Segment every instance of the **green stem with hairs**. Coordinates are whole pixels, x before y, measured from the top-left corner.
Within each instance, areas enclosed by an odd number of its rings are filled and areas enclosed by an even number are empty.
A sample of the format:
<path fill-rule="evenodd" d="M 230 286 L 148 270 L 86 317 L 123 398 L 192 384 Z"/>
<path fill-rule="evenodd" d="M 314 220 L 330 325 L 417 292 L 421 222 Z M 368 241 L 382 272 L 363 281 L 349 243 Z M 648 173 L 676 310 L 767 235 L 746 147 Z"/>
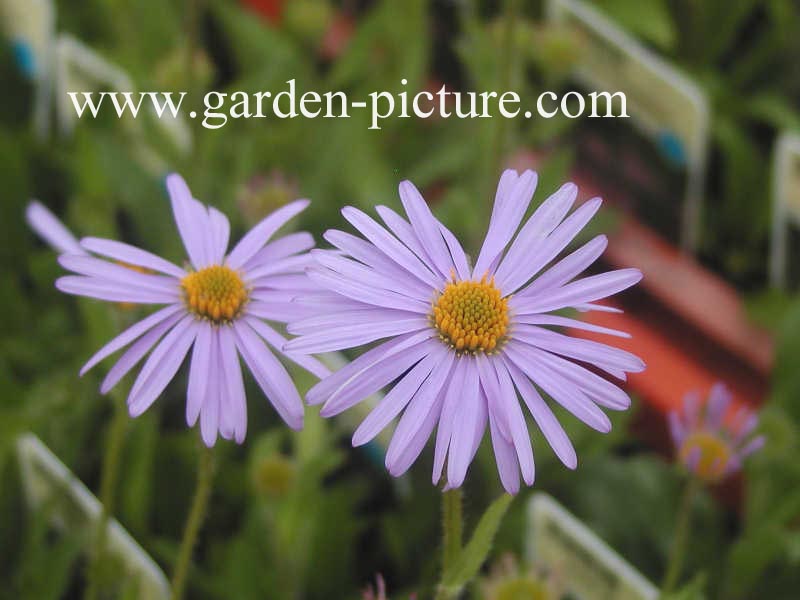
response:
<path fill-rule="evenodd" d="M 215 466 L 214 462 L 213 448 L 203 447 L 200 452 L 196 487 L 189 514 L 186 523 L 177 560 L 175 566 L 171 583 L 172 595 L 172 600 L 180 600 L 185 590 L 188 572 L 197 538 L 207 513 L 208 502 L 211 492 Z"/>
<path fill-rule="evenodd" d="M 101 512 L 96 525 L 96 531 L 94 539 L 94 546 L 90 555 L 88 570 L 88 581 L 84 596 L 85 600 L 95 600 L 98 596 L 100 587 L 102 558 L 106 551 L 108 526 L 114 509 L 115 493 L 119 476 L 119 466 L 127 428 L 128 416 L 124 399 L 116 392 L 112 397 L 114 409 L 106 450 L 103 460 L 101 473 L 100 494 Z"/>
<path fill-rule="evenodd" d="M 675 531 L 672 546 L 670 550 L 667 566 L 661 589 L 661 597 L 663 598 L 673 591 L 682 573 L 690 537 L 691 513 L 695 498 L 700 486 L 700 481 L 695 476 L 690 476 L 686 482 L 676 518 Z"/>
<path fill-rule="evenodd" d="M 442 494 L 442 582 L 439 586 L 436 597 L 437 600 L 448 600 L 451 596 L 450 592 L 443 584 L 445 575 L 461 553 L 463 532 L 463 494 L 460 488 L 445 490 Z"/>

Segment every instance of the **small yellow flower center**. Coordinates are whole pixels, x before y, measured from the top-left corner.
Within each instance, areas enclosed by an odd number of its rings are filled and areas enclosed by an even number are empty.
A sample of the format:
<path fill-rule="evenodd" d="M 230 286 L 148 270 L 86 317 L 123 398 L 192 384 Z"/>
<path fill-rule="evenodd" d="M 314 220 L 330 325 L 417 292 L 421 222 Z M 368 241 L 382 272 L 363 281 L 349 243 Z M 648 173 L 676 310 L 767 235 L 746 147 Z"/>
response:
<path fill-rule="evenodd" d="M 214 265 L 188 274 L 181 281 L 185 299 L 188 309 L 200 317 L 208 319 L 216 323 L 228 322 L 237 317 L 248 298 L 248 291 L 240 275 L 232 269 L 223 265 Z"/>
<path fill-rule="evenodd" d="M 461 281 L 448 283 L 433 307 L 432 321 L 443 341 L 459 352 L 491 352 L 506 338 L 509 321 L 509 313 L 506 298 L 501 297 L 500 290 L 495 287 L 493 279 L 488 281 L 484 278 L 479 281 Z"/>
<path fill-rule="evenodd" d="M 688 435 L 681 445 L 679 452 L 679 457 L 684 464 L 688 463 L 689 458 L 696 454 L 699 458 L 692 471 L 705 482 L 716 482 L 722 478 L 732 454 L 731 448 L 725 440 L 715 434 L 705 431 L 700 431 Z"/>

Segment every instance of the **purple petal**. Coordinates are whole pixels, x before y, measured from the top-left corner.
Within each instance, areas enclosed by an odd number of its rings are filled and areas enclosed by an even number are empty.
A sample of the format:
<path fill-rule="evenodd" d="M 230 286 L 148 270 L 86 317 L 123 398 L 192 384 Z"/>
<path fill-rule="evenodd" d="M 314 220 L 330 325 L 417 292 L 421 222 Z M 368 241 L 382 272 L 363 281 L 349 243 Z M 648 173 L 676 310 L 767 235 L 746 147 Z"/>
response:
<path fill-rule="evenodd" d="M 180 311 L 183 307 L 179 305 L 173 305 L 164 308 L 136 323 L 127 329 L 109 342 L 93 355 L 81 369 L 80 374 L 82 376 L 89 370 L 105 358 L 131 343 L 144 334 L 152 328 L 165 321 Z"/>
<path fill-rule="evenodd" d="M 191 262 L 198 271 L 209 265 L 211 257 L 207 251 L 205 240 L 209 237 L 210 231 L 209 216 L 204 206 L 194 199 L 185 181 L 180 175 L 174 173 L 167 176 L 166 185 L 170 198 L 175 222 Z"/>
<path fill-rule="evenodd" d="M 54 214 L 37 201 L 31 201 L 26 208 L 26 221 L 33 231 L 49 245 L 58 252 L 72 254 L 86 254 L 75 237 Z"/>
<path fill-rule="evenodd" d="M 133 417 L 141 415 L 155 400 L 163 391 L 178 370 L 195 338 L 199 326 L 192 316 L 187 316 L 177 324 L 173 328 L 153 351 L 140 372 L 132 388 L 128 398 L 129 413 Z"/>
<path fill-rule="evenodd" d="M 402 351 L 394 349 L 367 371 L 361 372 L 336 389 L 327 399 L 320 412 L 321 416 L 326 418 L 340 413 L 357 404 L 378 391 L 402 375 L 437 348 L 428 339 Z"/>
<path fill-rule="evenodd" d="M 518 315 L 513 318 L 514 323 L 534 325 L 550 325 L 590 331 L 614 336 L 624 338 L 632 337 L 626 332 L 596 325 L 579 320 L 555 315 L 545 314 L 527 314 L 525 315 Z"/>
<path fill-rule="evenodd" d="M 502 360 L 498 358 L 485 361 L 495 372 L 499 386 L 498 408 L 505 413 L 505 419 L 507 423 L 523 479 L 528 486 L 533 485 L 535 477 L 535 466 L 532 446 L 524 415 L 520 407 L 512 380 Z"/>
<path fill-rule="evenodd" d="M 581 305 L 611 296 L 638 283 L 643 276 L 638 269 L 627 269 L 621 269 L 579 279 L 560 288 L 534 299 L 513 297 L 510 303 L 515 311 L 519 314 L 547 312 L 573 306 Z"/>
<path fill-rule="evenodd" d="M 244 265 L 243 269 L 246 271 L 254 268 L 259 265 L 288 257 L 303 252 L 312 248 L 315 244 L 313 236 L 306 232 L 290 233 L 278 239 L 268 243 L 248 260 Z"/>
<path fill-rule="evenodd" d="M 155 291 L 151 289 L 133 288 L 125 284 L 110 282 L 89 277 L 79 276 L 63 276 L 56 280 L 56 288 L 65 293 L 114 302 L 149 304 L 170 304 L 180 301 L 180 295 L 176 288 L 175 292 Z"/>
<path fill-rule="evenodd" d="M 591 265 L 603 253 L 609 241 L 605 235 L 598 235 L 580 248 L 561 260 L 542 274 L 517 295 L 530 297 L 538 293 L 542 293 L 549 289 L 558 288 L 570 281 Z"/>
<path fill-rule="evenodd" d="M 230 224 L 228 218 L 218 210 L 213 207 L 208 207 L 210 230 L 213 238 L 209 241 L 211 249 L 210 261 L 214 264 L 222 264 L 229 244 L 230 228 Z"/>
<path fill-rule="evenodd" d="M 358 261 L 366 265 L 388 277 L 401 281 L 401 285 L 415 296 L 429 296 L 433 293 L 431 287 L 409 273 L 367 241 L 347 233 L 336 230 L 328 230 L 323 237 L 337 248 L 348 254 Z"/>
<path fill-rule="evenodd" d="M 420 453 L 438 418 L 438 411 L 444 398 L 443 389 L 450 377 L 455 357 L 454 353 L 445 351 L 441 361 L 433 369 L 430 375 L 420 387 L 409 404 L 395 430 L 388 448 L 386 458 L 386 467 L 393 476 L 399 476 L 407 469 Z M 427 431 L 427 435 L 420 439 L 419 435 L 420 431 Z"/>
<path fill-rule="evenodd" d="M 305 355 L 301 353 L 285 352 L 283 349 L 288 340 L 282 336 L 272 328 L 266 324 L 256 319 L 245 318 L 249 325 L 270 345 L 278 352 L 293 362 L 297 364 L 316 376 L 322 378 L 330 375 L 330 370 L 318 360 L 310 356 Z"/>
<path fill-rule="evenodd" d="M 444 463 L 447 456 L 453 430 L 453 423 L 457 409 L 460 405 L 461 389 L 458 383 L 463 382 L 465 370 L 468 365 L 467 359 L 459 358 L 454 363 L 450 380 L 443 392 L 442 406 L 437 429 L 432 479 L 434 485 L 438 484 L 441 479 Z"/>
<path fill-rule="evenodd" d="M 64 268 L 77 274 L 95 278 L 117 284 L 121 284 L 159 293 L 180 294 L 179 282 L 175 278 L 141 273 L 137 272 L 130 268 L 90 256 L 84 255 L 64 255 L 59 256 L 58 261 Z"/>
<path fill-rule="evenodd" d="M 559 376 L 526 351 L 526 347 L 516 343 L 512 340 L 505 348 L 506 356 L 525 374 L 557 402 L 579 419 L 594 429 L 603 433 L 609 432 L 611 428 L 611 423 L 607 416 L 575 385 Z"/>
<path fill-rule="evenodd" d="M 613 410 L 625 410 L 630 407 L 631 400 L 626 393 L 617 386 L 582 366 L 553 354 L 533 348 L 529 348 L 528 352 L 550 368 L 559 375 L 570 381 L 579 388 L 596 403 Z"/>
<path fill-rule="evenodd" d="M 601 200 L 597 198 L 588 201 L 581 206 L 568 217 L 542 242 L 538 244 L 535 249 L 520 262 L 504 261 L 497 272 L 497 283 L 504 292 L 513 293 L 525 284 L 560 253 L 586 225 L 600 208 Z"/>
<path fill-rule="evenodd" d="M 409 311 L 427 315 L 430 311 L 430 303 L 393 292 L 389 290 L 374 288 L 358 280 L 343 276 L 327 269 L 317 268 L 307 270 L 307 275 L 311 281 L 324 288 L 330 290 L 357 301 L 383 307 Z"/>
<path fill-rule="evenodd" d="M 417 333 L 398 337 L 369 350 L 312 387 L 307 393 L 307 402 L 312 405 L 319 404 L 325 401 L 338 390 L 352 381 L 361 374 L 374 367 L 382 360 L 417 345 L 433 336 L 433 331 Z"/>
<path fill-rule="evenodd" d="M 219 347 L 219 333 L 218 329 L 211 329 L 209 367 L 209 374 L 206 392 L 200 414 L 200 422 L 201 436 L 205 445 L 210 448 L 214 446 L 220 426 L 220 412 L 221 404 L 220 400 L 222 369 Z"/>
<path fill-rule="evenodd" d="M 434 275 L 426 264 L 420 261 L 415 254 L 371 218 L 362 212 L 352 207 L 345 207 L 342 211 L 343 216 L 363 235 L 388 257 L 408 272 L 434 288 L 440 284 L 439 278 Z"/>
<path fill-rule="evenodd" d="M 721 424 L 725 413 L 732 400 L 732 394 L 723 383 L 719 382 L 712 386 L 706 408 L 705 425 L 711 429 L 717 429 Z"/>
<path fill-rule="evenodd" d="M 81 246 L 91 252 L 131 265 L 146 268 L 182 279 L 187 273 L 176 265 L 156 255 L 131 245 L 113 240 L 99 238 L 88 237 L 81 239 Z"/>
<path fill-rule="evenodd" d="M 501 186 L 505 187 L 515 173 L 506 171 L 501 178 L 488 230 L 473 272 L 473 277 L 481 277 L 486 273 L 490 266 L 501 254 L 513 237 L 518 228 L 534 194 L 538 180 L 538 176 L 535 172 L 528 170 L 514 180 L 513 185 L 501 194 Z"/>
<path fill-rule="evenodd" d="M 424 303 L 429 303 L 434 291 L 423 286 L 405 288 L 401 282 L 389 275 L 365 266 L 358 262 L 338 255 L 332 251 L 320 250 L 313 250 L 312 254 L 318 264 L 337 273 L 343 277 L 374 288 L 378 291 L 387 291 L 409 297 Z"/>
<path fill-rule="evenodd" d="M 457 275 L 460 280 L 466 280 L 470 279 L 470 271 L 467 257 L 460 243 L 451 231 L 442 224 L 440 224 L 441 233 L 444 238 L 450 253 L 452 263 Z"/>
<path fill-rule="evenodd" d="M 580 338 L 576 338 L 534 326 L 520 325 L 514 329 L 514 337 L 516 341 L 525 343 L 559 355 L 590 363 L 604 370 L 615 369 L 630 372 L 640 372 L 644 370 L 645 366 L 641 359 L 626 351 L 601 343 Z"/>
<path fill-rule="evenodd" d="M 178 314 L 174 314 L 161 322 L 143 335 L 130 346 L 109 371 L 101 384 L 100 390 L 102 394 L 108 393 L 152 348 L 161 337 L 172 327 L 179 321 L 182 315 Z"/>
<path fill-rule="evenodd" d="M 304 210 L 309 204 L 310 200 L 297 200 L 282 207 L 272 213 L 255 226 L 241 239 L 228 256 L 227 263 L 232 269 L 239 269 L 261 249 L 278 230 L 292 218 Z"/>
<path fill-rule="evenodd" d="M 352 443 L 354 447 L 362 445 L 370 441 L 392 421 L 406 406 L 414 395 L 418 393 L 431 374 L 448 354 L 448 350 L 441 344 L 437 349 L 426 356 L 409 371 L 386 395 L 362 422 L 353 434 Z M 439 370 L 439 379 L 431 384 L 431 391 L 437 392 L 446 377 L 446 372 Z"/>
<path fill-rule="evenodd" d="M 211 367 L 212 346 L 216 344 L 214 328 L 210 323 L 202 323 L 198 329 L 190 364 L 187 392 L 186 413 L 186 424 L 191 427 L 195 425 L 200 414 L 210 387 L 209 381 L 213 374 Z"/>
<path fill-rule="evenodd" d="M 481 418 L 481 405 L 484 401 L 479 394 L 479 379 L 476 365 L 469 363 L 463 372 L 463 379 L 454 381 L 452 386 L 460 388 L 461 403 L 453 418 L 452 431 L 450 442 L 447 469 L 447 479 L 448 485 L 454 488 L 462 486 L 470 463 L 473 457 L 474 433 Z M 470 357 L 460 359 L 469 361 Z"/>
<path fill-rule="evenodd" d="M 357 324 L 346 323 L 338 327 L 328 327 L 321 331 L 301 336 L 290 341 L 286 346 L 286 351 L 310 354 L 329 352 L 357 347 L 374 341 L 392 336 L 419 331 L 430 327 L 428 320 L 422 317 L 400 318 L 395 320 L 378 322 L 368 322 Z"/>
<path fill-rule="evenodd" d="M 567 183 L 545 200 L 528 220 L 519 232 L 498 267 L 496 273 L 504 278 L 525 263 L 542 244 L 547 237 L 564 218 L 574 202 L 577 195 L 577 187 L 573 184 Z"/>
<path fill-rule="evenodd" d="M 402 204 L 414 230 L 423 247 L 441 275 L 447 277 L 452 267 L 452 263 L 449 251 L 441 233 L 439 221 L 435 218 L 421 194 L 410 181 L 404 180 L 399 185 L 399 192 Z"/>
<path fill-rule="evenodd" d="M 519 492 L 520 485 L 519 480 L 519 475 L 520 471 L 513 445 L 502 436 L 499 430 L 497 417 L 490 408 L 489 415 L 490 435 L 493 447 L 498 470 L 503 487 L 508 493 L 513 495 Z"/>
<path fill-rule="evenodd" d="M 561 462 L 570 469 L 575 469 L 577 465 L 577 456 L 571 441 L 551 410 L 527 377 L 510 361 L 503 359 L 503 363 L 511 376 L 514 383 L 539 428 Z"/>
<path fill-rule="evenodd" d="M 240 444 L 244 441 L 247 427 L 247 415 L 245 391 L 234 333 L 231 327 L 221 327 L 219 331 L 220 361 L 224 378 L 221 395 L 228 400 L 223 406 L 228 409 L 233 426 L 233 432 L 235 441 Z"/>
<path fill-rule="evenodd" d="M 296 430 L 301 429 L 303 424 L 303 409 L 302 402 L 295 386 L 286 370 L 262 341 L 248 323 L 241 321 L 236 321 L 233 325 L 236 336 L 236 344 L 241 354 L 257 382 L 269 400 L 289 427 Z"/>

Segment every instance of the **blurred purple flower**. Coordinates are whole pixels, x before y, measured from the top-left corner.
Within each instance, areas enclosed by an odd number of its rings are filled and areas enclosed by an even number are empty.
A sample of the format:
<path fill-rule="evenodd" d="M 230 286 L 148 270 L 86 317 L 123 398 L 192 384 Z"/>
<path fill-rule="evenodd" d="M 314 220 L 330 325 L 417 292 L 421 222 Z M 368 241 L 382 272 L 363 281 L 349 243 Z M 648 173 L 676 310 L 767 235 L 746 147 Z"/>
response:
<path fill-rule="evenodd" d="M 332 229 L 324 237 L 338 249 L 313 251 L 317 264 L 308 270 L 310 279 L 328 292 L 299 298 L 297 302 L 318 307 L 319 315 L 290 322 L 289 332 L 298 335 L 285 349 L 298 352 L 323 352 L 352 348 L 390 337 L 311 389 L 306 397 L 310 404 L 325 403 L 320 413 L 327 418 L 342 412 L 399 378 L 398 382 L 354 432 L 353 446 L 365 445 L 402 412 L 386 455 L 386 467 L 394 477 L 404 473 L 415 461 L 438 423 L 432 481 L 440 481 L 447 458 L 446 481 L 450 488 L 461 486 L 488 424 L 501 480 L 508 493 L 518 492 L 520 475 L 529 486 L 534 482 L 534 458 L 525 419 L 517 398 L 518 393 L 559 458 L 569 468 L 577 467 L 575 449 L 536 386 L 593 429 L 607 433 L 612 425 L 600 406 L 623 411 L 631 402 L 623 390 L 576 362 L 587 363 L 619 379 L 644 369 L 643 361 L 629 353 L 601 343 L 575 338 L 550 330 L 546 326 L 565 326 L 627 337 L 624 333 L 549 313 L 571 307 L 581 310 L 609 310 L 592 303 L 636 284 L 642 277 L 637 269 L 623 269 L 571 281 L 596 260 L 608 244 L 605 235 L 598 236 L 546 269 L 600 209 L 600 199 L 590 200 L 567 216 L 577 196 L 577 186 L 567 183 L 541 205 L 517 234 L 537 183 L 535 172 L 506 170 L 500 179 L 487 235 L 473 268 L 455 236 L 433 216 L 422 196 L 408 180 L 401 183 L 398 191 L 409 221 L 385 206 L 376 207 L 388 230 L 356 208 L 344 207 L 342 214 L 367 240 Z"/>
<path fill-rule="evenodd" d="M 740 469 L 744 459 L 764 445 L 765 437 L 752 435 L 759 422 L 756 413 L 745 408 L 741 408 L 731 415 L 727 415 L 732 398 L 730 391 L 723 383 L 716 383 L 711 389 L 708 400 L 701 408 L 698 393 L 690 393 L 685 396 L 682 411 L 674 411 L 669 414 L 669 425 L 678 460 L 694 475 L 709 483 L 717 482 Z"/>
<path fill-rule="evenodd" d="M 295 233 L 270 242 L 279 228 L 308 205 L 308 200 L 299 200 L 280 208 L 258 224 L 227 254 L 230 225 L 224 214 L 195 200 L 182 177 L 172 173 L 166 181 L 177 227 L 191 262 L 185 269 L 146 251 L 118 241 L 85 237 L 78 247 L 68 240 L 72 236 L 57 220 L 39 206 L 32 205 L 27 217 L 36 231 L 62 252 L 58 262 L 74 274 L 57 279 L 56 286 L 63 292 L 114 302 L 167 305 L 120 334 L 95 354 L 81 370 L 81 375 L 113 353 L 128 347 L 100 385 L 105 394 L 150 353 L 129 392 L 128 405 L 131 416 L 141 415 L 165 389 L 193 345 L 187 393 L 186 420 L 193 427 L 199 418 L 202 437 L 206 445 L 213 446 L 218 435 L 241 443 L 245 438 L 247 419 L 245 392 L 239 360 L 240 354 L 261 388 L 286 423 L 295 430 L 303 426 L 303 404 L 290 376 L 266 344 L 280 352 L 287 340 L 263 320 L 283 322 L 309 315 L 309 311 L 291 301 L 294 296 L 314 287 L 302 273 L 311 259 L 306 251 L 315 244 L 309 233 Z M 330 372 L 317 360 L 293 351 L 282 354 L 321 378 Z M 151 270 L 142 274 L 128 266 Z"/>

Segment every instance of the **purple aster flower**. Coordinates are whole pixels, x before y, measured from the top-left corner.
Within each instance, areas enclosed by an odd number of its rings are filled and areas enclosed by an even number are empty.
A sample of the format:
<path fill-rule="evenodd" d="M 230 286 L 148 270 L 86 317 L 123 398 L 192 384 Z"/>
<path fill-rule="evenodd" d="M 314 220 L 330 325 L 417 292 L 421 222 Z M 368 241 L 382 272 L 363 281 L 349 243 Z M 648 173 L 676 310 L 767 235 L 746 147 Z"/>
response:
<path fill-rule="evenodd" d="M 117 351 L 127 348 L 102 382 L 101 393 L 106 393 L 147 356 L 128 396 L 129 413 L 134 417 L 140 415 L 158 398 L 191 351 L 186 410 L 187 423 L 193 427 L 198 420 L 205 445 L 213 446 L 218 433 L 226 439 L 244 440 L 247 424 L 245 391 L 239 359 L 240 355 L 269 400 L 290 428 L 301 429 L 303 422 L 303 405 L 293 381 L 270 347 L 321 378 L 330 372 L 316 359 L 297 352 L 281 352 L 287 340 L 265 321 L 285 322 L 307 316 L 310 310 L 292 302 L 292 297 L 315 287 L 303 273 L 311 259 L 307 251 L 315 244 L 309 233 L 295 233 L 270 241 L 279 228 L 309 205 L 307 200 L 299 200 L 282 207 L 263 219 L 227 254 L 230 225 L 224 214 L 195 200 L 183 179 L 174 173 L 165 179 L 176 223 L 190 261 L 185 268 L 136 247 L 121 242 L 97 238 L 84 238 L 78 247 L 68 241 L 69 232 L 53 217 L 34 204 L 27 214 L 33 228 L 64 253 L 58 258 L 62 266 L 75 274 L 59 278 L 55 285 L 63 292 L 114 302 L 165 306 L 127 329 L 97 352 L 81 370 L 81 375 Z"/>
<path fill-rule="evenodd" d="M 571 307 L 581 310 L 608 310 L 593 303 L 639 282 L 642 273 L 635 269 L 625 269 L 574 279 L 601 255 L 608 240 L 601 234 L 559 261 L 554 260 L 600 208 L 600 199 L 590 200 L 568 215 L 577 195 L 576 185 L 566 184 L 546 200 L 519 230 L 538 180 L 535 172 L 507 170 L 500 179 L 487 235 L 473 267 L 453 234 L 433 216 L 422 196 L 410 182 L 402 182 L 398 190 L 409 221 L 385 206 L 376 207 L 385 227 L 354 207 L 344 207 L 342 214 L 366 239 L 330 229 L 324 236 L 337 249 L 313 251 L 317 264 L 308 270 L 310 279 L 328 291 L 298 299 L 303 305 L 316 306 L 319 315 L 290 322 L 289 331 L 297 336 L 285 349 L 304 353 L 340 350 L 387 339 L 311 389 L 306 397 L 310 404 L 324 403 L 320 413 L 327 417 L 340 413 L 396 380 L 396 384 L 356 430 L 351 441 L 357 446 L 368 442 L 402 413 L 387 452 L 386 465 L 392 476 L 403 474 L 417 458 L 437 424 L 433 476 L 434 484 L 442 478 L 445 462 L 447 487 L 460 487 L 488 425 L 501 480 L 507 492 L 518 492 L 520 471 L 528 486 L 534 482 L 534 458 L 520 397 L 554 451 L 567 468 L 576 468 L 577 460 L 573 446 L 539 391 L 546 394 L 596 431 L 609 432 L 612 423 L 601 409 L 626 410 L 631 400 L 619 387 L 585 366 L 589 365 L 618 378 L 644 369 L 643 361 L 627 352 L 598 342 L 574 338 L 553 330 L 551 326 L 567 326 L 627 337 L 623 332 L 602 328 L 551 312 Z"/>
<path fill-rule="evenodd" d="M 708 400 L 701 408 L 698 393 L 690 393 L 685 396 L 682 411 L 674 411 L 669 414 L 669 425 L 678 460 L 693 474 L 707 483 L 715 483 L 740 469 L 744 458 L 760 449 L 766 440 L 763 436 L 754 436 L 753 433 L 758 424 L 758 414 L 743 407 L 729 414 L 732 395 L 724 383 L 716 383 L 711 389 Z"/>

